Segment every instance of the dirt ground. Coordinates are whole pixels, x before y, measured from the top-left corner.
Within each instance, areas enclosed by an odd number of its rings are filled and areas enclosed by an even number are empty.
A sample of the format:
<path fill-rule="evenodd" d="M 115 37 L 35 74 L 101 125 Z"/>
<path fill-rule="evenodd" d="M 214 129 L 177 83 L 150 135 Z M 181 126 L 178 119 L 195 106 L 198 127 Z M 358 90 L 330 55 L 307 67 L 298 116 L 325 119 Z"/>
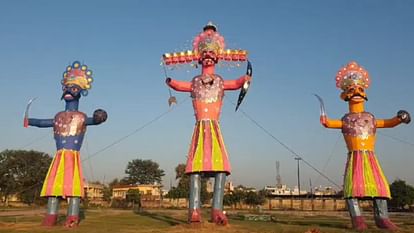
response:
<path fill-rule="evenodd" d="M 260 233 L 264 232 L 273 233 L 279 232 L 284 233 L 316 233 L 353 232 L 346 212 L 340 212 L 276 211 L 260 213 L 271 217 L 271 221 L 253 221 L 243 220 L 246 215 L 258 216 L 258 213 L 250 213 L 246 211 L 229 211 L 228 213 L 230 220 L 227 226 L 218 226 L 212 223 L 208 222 L 208 211 L 203 212 L 203 216 L 204 222 L 200 224 L 190 225 L 186 223 L 186 210 L 156 209 L 135 213 L 130 210 L 98 209 L 88 209 L 82 213 L 83 219 L 81 223 L 77 228 L 71 229 L 63 227 L 65 216 L 65 210 L 61 210 L 58 225 L 50 228 L 40 226 L 44 213 L 45 209 L 27 209 L 23 210 L 0 210 L 0 233 L 19 232 L 41 233 L 48 232 L 105 233 L 105 232 L 134 233 L 211 233 L 217 232 L 220 233 Z M 400 227 L 400 232 L 414 232 L 414 213 L 393 213 L 391 217 L 394 222 Z M 368 212 L 366 218 L 370 229 L 366 232 L 385 232 L 376 228 L 371 215 Z"/>

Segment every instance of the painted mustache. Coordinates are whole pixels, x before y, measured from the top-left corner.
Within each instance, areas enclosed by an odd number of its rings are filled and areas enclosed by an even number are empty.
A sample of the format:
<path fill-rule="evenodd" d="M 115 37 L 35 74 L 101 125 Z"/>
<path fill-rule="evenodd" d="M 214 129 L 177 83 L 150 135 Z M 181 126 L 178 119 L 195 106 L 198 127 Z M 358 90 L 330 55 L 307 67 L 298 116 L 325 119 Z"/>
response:
<path fill-rule="evenodd" d="M 65 99 L 65 97 L 66 95 L 70 95 L 72 98 L 73 99 L 77 98 L 69 91 L 65 91 L 62 95 L 61 98 L 61 100 Z"/>
<path fill-rule="evenodd" d="M 357 96 L 362 98 L 366 100 L 367 102 L 368 100 L 369 99 L 365 96 L 360 95 L 362 94 L 356 93 L 358 94 L 354 94 L 350 96 L 347 96 L 345 99 L 345 101 L 349 101 L 350 100 L 354 97 L 358 97 Z"/>

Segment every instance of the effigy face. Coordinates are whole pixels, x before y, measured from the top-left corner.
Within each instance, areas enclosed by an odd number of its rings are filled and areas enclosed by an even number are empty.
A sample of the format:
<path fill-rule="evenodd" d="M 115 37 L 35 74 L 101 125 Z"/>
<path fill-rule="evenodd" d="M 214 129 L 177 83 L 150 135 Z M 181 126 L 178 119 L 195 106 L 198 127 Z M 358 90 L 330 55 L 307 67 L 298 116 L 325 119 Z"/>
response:
<path fill-rule="evenodd" d="M 342 132 L 344 135 L 348 135 L 353 137 L 357 137 L 363 139 L 367 139 L 370 135 L 375 135 L 376 131 L 375 119 L 373 115 L 370 113 L 366 112 L 362 112 L 360 113 L 349 113 L 345 115 L 342 119 L 343 123 Z"/>
<path fill-rule="evenodd" d="M 69 111 L 65 112 L 60 112 L 55 116 L 53 129 L 54 127 L 54 134 L 58 136 L 64 136 L 62 137 L 72 136 L 76 136 L 84 134 L 86 131 L 86 116 L 84 113 L 76 111 Z"/>
<path fill-rule="evenodd" d="M 224 82 L 222 78 L 220 76 L 216 75 L 200 75 L 195 77 L 192 81 L 192 90 L 191 95 L 194 100 L 206 103 L 212 103 L 216 102 L 221 101 L 224 95 Z"/>

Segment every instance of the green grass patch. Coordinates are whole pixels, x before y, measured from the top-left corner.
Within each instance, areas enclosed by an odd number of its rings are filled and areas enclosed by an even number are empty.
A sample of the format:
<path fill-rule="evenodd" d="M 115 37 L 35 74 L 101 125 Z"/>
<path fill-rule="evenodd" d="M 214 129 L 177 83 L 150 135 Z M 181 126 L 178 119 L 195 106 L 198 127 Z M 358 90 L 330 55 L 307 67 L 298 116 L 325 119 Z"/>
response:
<path fill-rule="evenodd" d="M 104 209 L 96 210 L 92 209 L 85 212 L 85 217 L 78 228 L 70 229 L 62 227 L 65 220 L 65 215 L 60 215 L 58 226 L 48 228 L 40 226 L 42 219 L 42 214 L 30 215 L 0 217 L 0 233 L 13 233 L 18 232 L 43 233 L 53 232 L 60 233 L 110 233 L 114 232 L 121 233 L 209 233 L 295 233 L 304 233 L 311 229 L 319 229 L 320 232 L 327 233 L 346 233 L 354 232 L 350 227 L 350 220 L 342 213 L 335 214 L 335 211 L 327 215 L 319 214 L 305 214 L 302 212 L 271 212 L 265 213 L 272 215 L 272 221 L 247 221 L 240 218 L 230 218 L 230 224 L 224 227 L 209 223 L 209 211 L 204 209 L 202 213 L 204 222 L 202 224 L 190 225 L 186 223 L 187 215 L 187 210 L 183 210 L 163 209 L 147 210 L 136 213 L 130 210 L 122 210 Z M 392 220 L 396 222 L 401 229 L 401 232 L 414 232 L 413 214 L 408 214 L 404 215 L 393 215 Z M 376 233 L 385 232 L 376 228 L 371 215 L 367 215 L 367 220 L 369 227 L 368 233 Z M 243 212 L 229 213 L 233 216 L 238 216 L 243 214 Z"/>

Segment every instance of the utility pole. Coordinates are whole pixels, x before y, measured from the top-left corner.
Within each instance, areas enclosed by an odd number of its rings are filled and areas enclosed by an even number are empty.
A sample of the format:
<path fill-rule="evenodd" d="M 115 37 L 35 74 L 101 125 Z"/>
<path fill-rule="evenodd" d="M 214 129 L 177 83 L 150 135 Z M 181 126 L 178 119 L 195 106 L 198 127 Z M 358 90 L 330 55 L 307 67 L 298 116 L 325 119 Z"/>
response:
<path fill-rule="evenodd" d="M 300 198 L 300 190 L 301 192 L 300 183 L 300 160 L 302 160 L 301 157 L 295 157 L 295 160 L 297 160 L 297 171 L 298 187 L 298 194 Z"/>

